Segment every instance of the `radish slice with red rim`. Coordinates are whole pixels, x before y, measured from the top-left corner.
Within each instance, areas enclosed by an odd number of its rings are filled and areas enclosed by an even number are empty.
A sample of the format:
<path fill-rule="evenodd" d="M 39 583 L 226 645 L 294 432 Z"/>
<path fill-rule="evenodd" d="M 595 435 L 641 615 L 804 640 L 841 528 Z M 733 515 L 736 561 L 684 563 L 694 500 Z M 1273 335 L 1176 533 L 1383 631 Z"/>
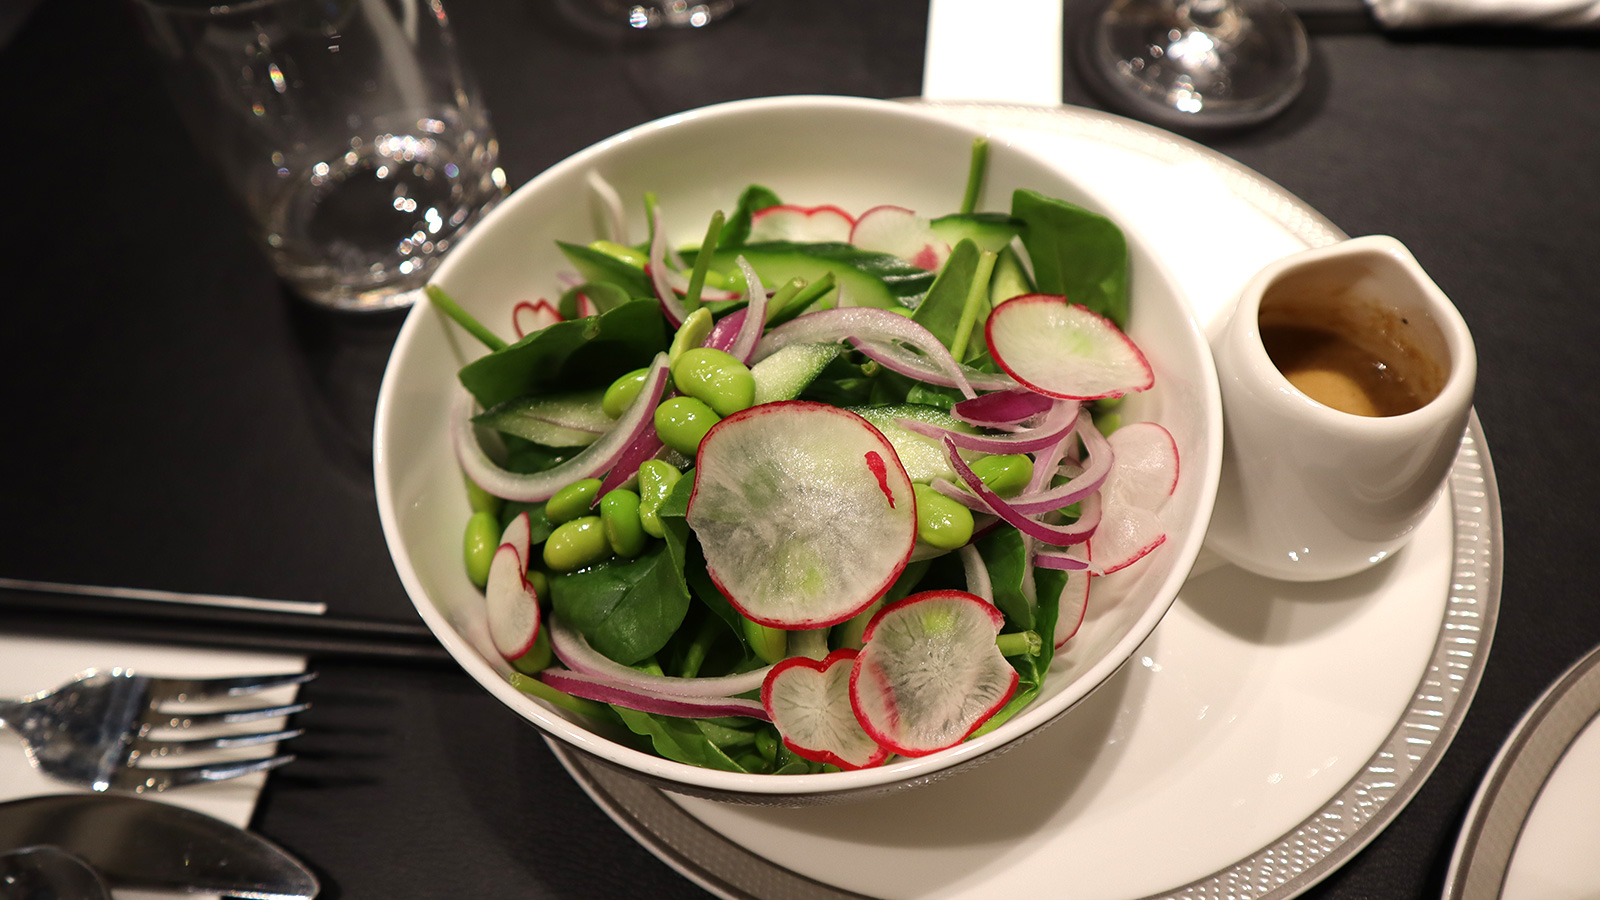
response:
<path fill-rule="evenodd" d="M 951 247 L 933 231 L 929 220 L 906 208 L 889 205 L 881 205 L 867 210 L 856 220 L 849 237 L 849 243 L 861 249 L 891 254 L 925 270 L 938 271 L 951 253 Z"/>
<path fill-rule="evenodd" d="M 565 320 L 554 306 L 543 298 L 535 302 L 521 301 L 513 307 L 513 327 L 519 338 L 525 337 L 529 334 L 542 330 L 550 325 Z"/>
<path fill-rule="evenodd" d="M 939 590 L 915 594 L 881 609 L 867 626 L 850 681 L 850 702 L 865 731 L 877 742 L 904 756 L 922 756 L 951 747 L 965 739 L 1008 701 L 1019 682 L 1018 672 L 1004 658 L 995 642 L 1005 618 L 993 605 L 965 591 Z"/>
<path fill-rule="evenodd" d="M 522 558 L 512 544 L 501 544 L 491 559 L 485 591 L 487 617 L 491 639 L 497 651 L 508 661 L 518 659 L 532 647 L 538 635 L 540 624 L 538 599 L 533 586 L 524 578 Z"/>
<path fill-rule="evenodd" d="M 653 426 L 653 415 L 666 383 L 668 374 L 667 355 L 661 352 L 656 358 L 637 399 L 623 414 L 612 429 L 568 460 L 540 473 L 530 474 L 513 473 L 495 464 L 480 446 L 470 420 L 473 403 L 471 395 L 463 392 L 451 415 L 452 440 L 458 461 L 469 478 L 486 491 L 503 499 L 521 502 L 537 502 L 549 499 L 556 491 L 575 481 L 607 472 L 640 434 Z"/>
<path fill-rule="evenodd" d="M 1058 600 L 1058 615 L 1054 635 L 1054 646 L 1058 649 L 1065 645 L 1080 629 L 1085 617 L 1092 579 L 1090 573 L 1086 571 L 1069 572 Z"/>
<path fill-rule="evenodd" d="M 887 758 L 890 751 L 868 735 L 856 717 L 850 701 L 849 686 L 857 650 L 841 648 L 819 661 L 803 657 L 790 657 L 771 667 L 762 686 L 761 701 L 787 746 L 797 754 L 809 760 L 836 765 L 844 769 L 857 769 L 881 765 Z"/>
<path fill-rule="evenodd" d="M 808 207 L 783 204 L 762 209 L 753 213 L 747 243 L 770 241 L 788 241 L 806 243 L 831 242 L 849 242 L 855 218 L 837 206 L 827 205 Z"/>
<path fill-rule="evenodd" d="M 700 540 L 712 580 L 742 614 L 759 624 L 788 629 L 824 627 L 849 619 L 887 590 L 902 570 L 915 544 L 916 518 L 911 482 L 888 440 L 861 416 L 821 402 L 789 401 L 756 406 L 732 415 L 713 426 L 699 445 L 687 521 Z"/>
<path fill-rule="evenodd" d="M 1112 483 L 1118 501 L 1141 509 L 1158 510 L 1175 491 L 1179 473 L 1179 460 L 1175 440 L 1167 429 L 1153 421 L 1126 424 L 1113 432 L 1107 440 L 1115 455 L 1116 461 Z"/>
<path fill-rule="evenodd" d="M 713 718 L 729 716 L 746 717 L 767 721 L 770 717 L 760 703 L 754 700 L 726 697 L 714 698 L 674 696 L 626 687 L 606 679 L 563 670 L 547 669 L 537 676 L 548 685 L 571 695 L 653 714 L 684 718 Z"/>
<path fill-rule="evenodd" d="M 1153 383 L 1153 371 L 1139 348 L 1110 320 L 1056 295 L 1033 294 L 1014 298 L 996 307 L 989 315 L 985 328 L 991 356 L 1000 367 L 1019 382 L 1040 393 L 1066 399 L 1087 400 L 1115 397 L 1148 389 Z"/>
<path fill-rule="evenodd" d="M 513 517 L 504 530 L 500 539 L 500 545 L 511 545 L 517 552 L 520 562 L 520 572 L 525 573 L 529 563 L 531 548 L 531 519 L 528 513 L 524 511 Z"/>

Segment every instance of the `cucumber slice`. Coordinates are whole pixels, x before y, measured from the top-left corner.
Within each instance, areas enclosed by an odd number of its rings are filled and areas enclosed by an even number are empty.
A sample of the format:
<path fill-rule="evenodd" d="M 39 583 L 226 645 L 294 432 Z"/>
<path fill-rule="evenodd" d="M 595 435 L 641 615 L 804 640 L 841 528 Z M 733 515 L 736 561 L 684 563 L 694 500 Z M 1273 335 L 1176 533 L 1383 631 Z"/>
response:
<path fill-rule="evenodd" d="M 1018 255 L 1014 249 L 1007 247 L 999 252 L 990 282 L 990 296 L 991 306 L 997 306 L 1001 303 L 1012 298 L 1033 293 L 1035 288 Z"/>
<path fill-rule="evenodd" d="M 473 418 L 474 423 L 550 447 L 582 447 L 591 444 L 616 424 L 602 409 L 603 389 L 589 390 L 518 398 L 501 404 Z"/>
<path fill-rule="evenodd" d="M 855 304 L 883 308 L 915 308 L 932 285 L 936 275 L 889 254 L 862 250 L 845 243 L 801 243 L 773 241 L 719 249 L 712 257 L 711 267 L 725 271 L 734 268 L 736 256 L 744 255 L 766 284 L 782 285 L 797 277 L 811 284 L 830 271 Z M 831 295 L 825 295 L 820 302 L 829 307 L 833 301 Z"/>
<path fill-rule="evenodd" d="M 982 250 L 999 253 L 1021 234 L 1021 222 L 1003 213 L 980 213 L 962 214 L 956 213 L 932 219 L 930 226 L 934 233 L 952 246 L 964 239 L 970 239 Z"/>
<path fill-rule="evenodd" d="M 891 404 L 850 409 L 878 429 L 893 447 L 912 482 L 927 484 L 940 477 L 955 482 L 958 477 L 940 441 L 908 430 L 896 424 L 896 419 L 911 419 L 946 429 L 975 434 L 975 429 L 940 408 L 919 404 Z"/>
<path fill-rule="evenodd" d="M 750 371 L 755 381 L 754 405 L 796 399 L 844 348 L 837 344 L 803 343 L 785 346 L 753 366 Z"/>

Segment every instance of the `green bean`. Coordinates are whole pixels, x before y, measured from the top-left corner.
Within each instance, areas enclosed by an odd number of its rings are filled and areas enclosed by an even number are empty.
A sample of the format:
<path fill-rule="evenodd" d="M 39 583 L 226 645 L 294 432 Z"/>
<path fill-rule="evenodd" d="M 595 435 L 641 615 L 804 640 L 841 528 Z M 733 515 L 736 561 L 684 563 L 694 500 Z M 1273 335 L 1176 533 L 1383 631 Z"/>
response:
<path fill-rule="evenodd" d="M 617 557 L 630 558 L 638 556 L 645 547 L 646 539 L 639 513 L 641 497 L 633 491 L 619 488 L 609 492 L 600 500 L 600 516 L 607 543 Z"/>
<path fill-rule="evenodd" d="M 607 240 L 596 240 L 590 244 L 589 248 L 612 257 L 635 267 L 642 269 L 648 264 L 648 256 L 639 250 Z"/>
<path fill-rule="evenodd" d="M 680 391 L 705 403 L 720 416 L 727 416 L 752 406 L 754 398 L 754 379 L 748 367 L 728 352 L 712 348 L 698 347 L 684 351 L 671 366 L 675 385 Z"/>
<path fill-rule="evenodd" d="M 992 490 L 1004 497 L 1014 496 L 1027 486 L 1033 475 L 1033 464 L 1031 458 L 1024 454 L 984 456 L 972 462 L 971 467 L 975 474 Z"/>
<path fill-rule="evenodd" d="M 600 517 L 591 515 L 570 520 L 557 527 L 544 544 L 543 559 L 548 568 L 557 572 L 570 572 L 603 560 L 609 555 L 609 548 Z"/>
<path fill-rule="evenodd" d="M 600 478 L 589 478 L 574 482 L 558 490 L 547 502 L 545 508 L 546 517 L 553 525 L 559 525 L 590 513 L 602 483 Z"/>
<path fill-rule="evenodd" d="M 939 549 L 949 550 L 961 547 L 971 539 L 974 523 L 971 512 L 964 505 L 938 492 L 926 484 L 913 484 L 917 510 L 917 535 L 919 540 Z"/>
<path fill-rule="evenodd" d="M 641 368 L 620 376 L 607 388 L 602 398 L 601 409 L 611 419 L 618 419 L 632 404 L 642 390 L 650 372 L 649 368 Z"/>
<path fill-rule="evenodd" d="M 765 663 L 774 664 L 783 659 L 787 654 L 788 636 L 786 631 L 757 623 L 745 618 L 743 622 L 745 635 L 754 654 Z"/>
<path fill-rule="evenodd" d="M 687 456 L 694 456 L 701 441 L 712 427 L 720 421 L 720 417 L 704 402 L 692 397 L 681 396 L 668 399 L 658 406 L 654 415 L 654 425 L 658 435 L 665 445 Z"/>
<path fill-rule="evenodd" d="M 486 585 L 491 562 L 499 544 L 500 531 L 497 518 L 487 512 L 476 512 L 469 518 L 465 529 L 463 541 L 464 558 L 468 575 L 473 584 L 481 588 Z"/>
<path fill-rule="evenodd" d="M 659 509 L 682 476 L 681 472 L 671 464 L 660 460 L 648 460 L 641 464 L 637 475 L 640 500 L 639 518 L 644 531 L 653 537 L 662 538 L 665 534 L 659 515 Z"/>
<path fill-rule="evenodd" d="M 464 478 L 470 507 L 475 512 L 485 512 L 498 516 L 503 504 L 503 500 L 480 487 L 469 479 Z"/>

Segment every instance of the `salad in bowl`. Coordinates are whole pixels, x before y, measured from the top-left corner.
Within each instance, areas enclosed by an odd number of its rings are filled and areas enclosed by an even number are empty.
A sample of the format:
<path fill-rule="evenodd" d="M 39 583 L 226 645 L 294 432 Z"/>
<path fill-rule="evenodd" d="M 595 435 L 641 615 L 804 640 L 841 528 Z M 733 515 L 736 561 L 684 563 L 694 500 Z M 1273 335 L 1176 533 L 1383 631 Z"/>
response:
<path fill-rule="evenodd" d="M 1053 721 L 1118 668 L 1161 619 L 1197 552 L 1215 491 L 1221 412 L 1205 343 L 1169 278 L 1132 232 L 1094 209 L 1092 194 L 1046 163 L 905 105 L 837 98 L 783 98 L 724 105 L 643 126 L 572 157 L 519 190 L 449 257 L 401 333 L 380 397 L 375 455 L 380 513 L 399 573 L 421 615 L 468 673 L 548 735 L 675 790 L 749 802 L 812 802 L 896 788 L 956 769 Z"/>

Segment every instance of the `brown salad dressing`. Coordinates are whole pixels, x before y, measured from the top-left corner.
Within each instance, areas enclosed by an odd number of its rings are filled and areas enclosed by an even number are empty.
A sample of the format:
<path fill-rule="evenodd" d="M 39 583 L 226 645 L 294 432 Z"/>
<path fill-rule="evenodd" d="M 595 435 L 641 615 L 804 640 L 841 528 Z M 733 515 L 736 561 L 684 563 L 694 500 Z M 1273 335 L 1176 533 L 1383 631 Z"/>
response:
<path fill-rule="evenodd" d="M 1261 340 L 1272 362 L 1294 387 L 1318 403 L 1350 414 L 1377 417 L 1401 415 L 1423 407 L 1438 392 L 1427 372 L 1417 372 L 1419 363 L 1426 369 L 1427 360 L 1417 360 L 1417 354 L 1402 346 L 1381 346 L 1381 342 L 1359 343 L 1333 329 L 1289 321 L 1261 321 Z"/>

